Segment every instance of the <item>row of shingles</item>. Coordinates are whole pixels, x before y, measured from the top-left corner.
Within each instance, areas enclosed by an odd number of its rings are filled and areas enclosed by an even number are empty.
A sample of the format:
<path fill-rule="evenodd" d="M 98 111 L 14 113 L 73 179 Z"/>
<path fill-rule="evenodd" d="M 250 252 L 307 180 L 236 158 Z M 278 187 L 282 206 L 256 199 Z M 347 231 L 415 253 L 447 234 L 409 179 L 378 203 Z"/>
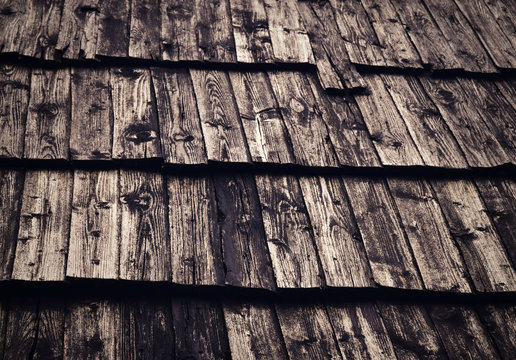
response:
<path fill-rule="evenodd" d="M 454 358 L 471 358 L 510 359 L 516 349 L 514 324 L 516 313 L 511 305 L 405 304 L 385 301 L 379 302 L 352 303 L 348 302 L 308 303 L 281 302 L 274 304 L 251 301 L 242 302 L 211 299 L 157 297 L 153 299 L 135 297 L 122 300 L 102 298 L 94 299 L 18 298 L 4 299 L 0 304 L 0 351 L 4 359 L 101 357 L 131 359 L 144 355 L 149 358 L 178 358 L 191 357 L 207 359 L 231 358 L 236 359 L 250 359 L 268 356 L 276 359 L 299 358 Z"/>

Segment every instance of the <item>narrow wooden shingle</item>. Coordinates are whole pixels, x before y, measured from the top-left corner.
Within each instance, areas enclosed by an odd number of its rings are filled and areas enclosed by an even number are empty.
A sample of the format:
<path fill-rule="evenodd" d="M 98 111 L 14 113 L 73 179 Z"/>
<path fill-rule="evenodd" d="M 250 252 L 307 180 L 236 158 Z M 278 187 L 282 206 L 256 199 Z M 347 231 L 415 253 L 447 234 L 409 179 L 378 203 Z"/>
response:
<path fill-rule="evenodd" d="M 30 297 L 22 297 L 18 298 L 14 297 L 9 300 L 9 313 L 8 311 L 5 332 L 5 340 L 3 358 L 5 360 L 12 360 L 27 359 L 31 358 L 33 348 L 37 338 L 38 315 L 37 313 L 38 299 Z"/>
<path fill-rule="evenodd" d="M 516 13 L 516 3 L 510 0 L 486 0 L 485 3 L 491 12 L 497 23 L 500 28 L 504 34 L 509 40 L 514 48 L 516 49 L 516 34 L 514 30 L 516 27 L 516 20 L 513 15 Z"/>
<path fill-rule="evenodd" d="M 21 0 L 7 0 L 2 2 L 2 9 L 5 9 L 1 15 L 0 22 L 0 48 L 3 53 L 17 54 L 21 38 L 19 35 L 23 32 L 24 26 L 27 20 L 29 3 L 29 0 L 19 1 Z"/>
<path fill-rule="evenodd" d="M 64 344 L 63 344 L 65 320 L 65 300 L 61 297 L 44 297 L 39 300 L 38 311 L 37 340 L 34 348 L 33 359 L 62 359 L 64 352 Z"/>
<path fill-rule="evenodd" d="M 480 317 L 481 321 L 491 336 L 502 358 L 509 359 L 516 353 L 516 307 L 512 304 L 489 304 L 487 305 L 479 305 L 475 308 Z"/>
<path fill-rule="evenodd" d="M 99 12 L 99 23 L 96 55 L 110 57 L 125 57 L 128 55 L 129 43 L 129 22 L 130 0 L 104 0 L 100 3 Z"/>
<path fill-rule="evenodd" d="M 129 40 L 129 46 L 128 53 L 129 57 L 145 59 L 160 60 L 160 33 L 161 29 L 160 20 L 160 6 L 158 0 L 131 0 Z"/>

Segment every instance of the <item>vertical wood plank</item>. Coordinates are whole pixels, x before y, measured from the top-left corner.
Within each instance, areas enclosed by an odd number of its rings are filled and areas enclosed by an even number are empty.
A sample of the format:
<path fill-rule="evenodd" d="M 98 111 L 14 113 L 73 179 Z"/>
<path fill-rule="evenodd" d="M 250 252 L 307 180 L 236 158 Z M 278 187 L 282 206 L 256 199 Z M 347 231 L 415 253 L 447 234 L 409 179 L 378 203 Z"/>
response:
<path fill-rule="evenodd" d="M 129 40 L 129 46 L 128 53 L 129 57 L 145 59 L 160 60 L 160 46 L 159 48 L 161 27 L 160 20 L 160 6 L 158 0 L 131 0 Z"/>
<path fill-rule="evenodd" d="M 9 309 L 5 331 L 5 343 L 3 357 L 4 360 L 30 359 L 32 349 L 36 341 L 37 337 L 38 315 L 37 311 L 39 299 L 36 297 L 19 297 L 21 298 L 11 297 L 9 303 Z"/>
<path fill-rule="evenodd" d="M 96 54 L 97 56 L 116 57 L 125 57 L 128 55 L 129 43 L 129 22 L 130 0 L 103 0 L 100 4 L 99 23 Z"/>
<path fill-rule="evenodd" d="M 19 34 L 23 33 L 23 29 L 27 21 L 28 14 L 29 12 L 30 0 L 7 0 L 2 2 L 2 9 L 4 10 L 0 16 L 0 48 L 3 53 L 7 53 L 16 54 L 19 49 L 21 38 Z"/>
<path fill-rule="evenodd" d="M 491 336 L 502 358 L 509 359 L 516 353 L 516 308 L 514 305 L 496 304 L 490 304 L 488 305 L 480 305 L 476 307 L 477 313 L 479 314 L 481 321 Z"/>
<path fill-rule="evenodd" d="M 65 313 L 65 303 L 63 298 L 53 298 L 45 297 L 40 300 L 38 311 L 38 316 L 37 339 L 34 349 L 33 359 L 63 359 L 64 347 L 63 341 L 64 337 Z"/>

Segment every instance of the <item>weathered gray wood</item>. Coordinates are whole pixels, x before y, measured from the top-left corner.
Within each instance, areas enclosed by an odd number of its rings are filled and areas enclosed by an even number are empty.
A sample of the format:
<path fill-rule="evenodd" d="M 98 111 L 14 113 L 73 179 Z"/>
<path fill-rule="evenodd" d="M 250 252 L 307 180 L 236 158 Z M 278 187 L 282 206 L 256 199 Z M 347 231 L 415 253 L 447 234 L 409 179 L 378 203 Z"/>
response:
<path fill-rule="evenodd" d="M 169 230 L 167 215 L 167 209 L 165 189 L 161 173 L 126 170 L 120 170 L 120 256 L 120 278 L 127 280 L 154 281 L 169 281 L 171 277 Z"/>
<path fill-rule="evenodd" d="M 13 269 L 12 278 L 17 280 L 36 281 L 64 281 L 66 256 L 68 251 L 68 242 L 70 231 L 70 221 L 72 190 L 72 175 L 70 171 L 48 170 L 31 170 L 26 173 L 23 195 L 15 259 Z"/>
<path fill-rule="evenodd" d="M 485 0 L 485 3 L 491 12 L 497 23 L 500 28 L 512 44 L 513 48 L 516 48 L 516 33 L 514 30 L 516 27 L 516 19 L 513 17 L 516 12 L 516 5 L 513 1 L 509 0 Z"/>
<path fill-rule="evenodd" d="M 5 332 L 5 344 L 4 348 L 3 359 L 8 360 L 12 360 L 27 359 L 31 358 L 31 353 L 37 337 L 37 328 L 38 324 L 37 315 L 38 298 L 28 297 L 22 297 L 18 298 L 14 297 L 9 300 L 9 311 L 7 317 Z"/>
<path fill-rule="evenodd" d="M 516 109 L 516 82 L 515 80 L 511 78 L 495 81 L 496 86 L 499 90 L 511 104 L 514 109 Z"/>
<path fill-rule="evenodd" d="M 307 63 L 314 64 L 315 62 L 309 39 L 296 6 L 296 0 L 264 0 L 265 8 L 267 14 L 269 30 L 275 59 L 276 62 L 285 63 Z"/>
<path fill-rule="evenodd" d="M 160 9 L 159 0 L 131 0 L 129 40 L 129 46 L 128 53 L 129 57 L 156 60 L 160 59 L 160 35 L 161 31 L 160 16 Z"/>
<path fill-rule="evenodd" d="M 70 117 L 70 70 L 66 68 L 62 69 L 33 69 L 31 75 L 30 97 L 26 127 L 24 157 L 31 159 L 68 159 L 69 155 Z"/>
<path fill-rule="evenodd" d="M 64 346 L 64 360 L 83 359 L 95 360 L 108 359 L 121 359 L 120 342 L 121 336 L 120 305 L 116 301 L 104 299 L 96 300 L 79 300 L 75 299 L 67 308 L 65 323 Z"/>
<path fill-rule="evenodd" d="M 314 288 L 319 287 L 323 284 L 322 275 L 318 261 L 310 222 L 305 207 L 300 187 L 297 178 L 293 176 L 279 176 L 257 175 L 255 179 L 262 209 L 262 215 L 265 227 L 265 233 L 278 288 Z"/>
<path fill-rule="evenodd" d="M 457 180 L 443 179 L 430 181 L 449 225 L 451 233 L 461 251 L 476 289 L 481 292 L 497 292 L 516 291 L 516 273 L 501 243 L 498 235 L 485 211 L 485 207 L 472 181 L 461 179 Z"/>
<path fill-rule="evenodd" d="M 172 282 L 182 284 L 209 285 L 219 285 L 224 284 L 224 277 L 221 247 L 220 232 L 216 219 L 216 202 L 212 178 L 202 177 L 168 177 L 167 181 L 171 250 Z"/>
<path fill-rule="evenodd" d="M 225 321 L 231 352 L 231 357 L 236 360 L 260 359 L 266 357 L 276 359 L 287 359 L 287 353 L 283 343 L 283 339 L 275 313 L 273 306 L 255 302 L 245 303 L 240 302 L 223 302 L 223 308 Z"/>
<path fill-rule="evenodd" d="M 313 229 L 315 241 L 327 285 L 333 287 L 370 287 L 372 283 L 372 277 L 363 244 L 359 241 L 360 235 L 358 228 L 352 216 L 349 206 L 349 201 L 344 191 L 344 186 L 341 179 L 337 177 L 306 176 L 298 178 Z"/>
<path fill-rule="evenodd" d="M 159 121 L 162 151 L 165 163 L 172 164 L 199 164 L 207 162 L 203 136 L 192 82 L 188 70 L 184 69 L 172 70 L 157 68 L 151 70 L 153 81 L 154 91 L 156 95 L 157 109 Z"/>
<path fill-rule="evenodd" d="M 114 115 L 113 138 L 113 159 L 133 159 L 156 158 L 161 157 L 161 151 L 156 110 L 151 91 L 151 78 L 150 71 L 146 69 L 128 68 L 117 68 L 111 69 L 110 80 Z"/>
<path fill-rule="evenodd" d="M 274 59 L 272 46 L 268 27 L 267 16 L 263 2 L 263 0 L 232 0 L 230 3 L 232 24 L 236 50 L 236 61 L 243 63 L 271 63 Z"/>
<path fill-rule="evenodd" d="M 205 70 L 189 69 L 192 79 L 198 104 L 198 108 L 206 147 L 208 160 L 224 162 L 240 162 L 245 163 L 250 161 L 250 157 L 242 127 L 240 118 L 233 94 L 229 78 L 226 72 L 215 70 Z"/>
<path fill-rule="evenodd" d="M 19 34 L 23 33 L 23 29 L 27 21 L 27 17 L 29 12 L 30 0 L 3 0 L 1 6 L 3 11 L 0 14 L 0 49 L 2 53 L 18 53 L 20 42 L 22 39 Z"/>
<path fill-rule="evenodd" d="M 376 148 L 383 165 L 410 166 L 419 165 L 423 165 L 424 162 L 414 142 L 406 125 L 385 86 L 380 75 L 364 75 L 363 77 L 371 93 L 354 96 L 359 107 L 370 134 L 372 141 Z"/>
<path fill-rule="evenodd" d="M 30 69 L 12 64 L 2 64 L 0 67 L 0 158 L 22 158 L 23 153 L 25 130 L 29 100 L 29 70 Z"/>
<path fill-rule="evenodd" d="M 447 225 L 439 205 L 432 192 L 430 185 L 423 179 L 406 180 L 399 178 L 387 178 L 387 182 L 401 218 L 407 236 L 412 249 L 423 281 L 426 289 L 436 291 L 472 292 L 468 279 L 466 268 L 452 237 L 447 230 Z"/>
<path fill-rule="evenodd" d="M 269 77 L 291 140 L 294 154 L 297 163 L 302 165 L 311 166 L 317 166 L 338 167 L 338 162 L 334 151 L 329 140 L 329 135 L 323 120 L 317 106 L 317 102 L 312 91 L 309 83 L 305 75 L 299 72 L 270 72 Z"/>
<path fill-rule="evenodd" d="M 99 5 L 100 14 L 99 15 L 99 23 L 96 52 L 97 56 L 120 57 L 125 57 L 128 55 L 129 43 L 129 22 L 130 0 L 103 0 Z"/>
<path fill-rule="evenodd" d="M 112 106 L 109 89 L 109 70 L 101 68 L 97 69 L 79 68 L 72 68 L 71 96 L 71 114 L 70 137 L 70 153 L 72 160 L 110 160 L 112 156 L 112 140 L 113 118 Z"/>
<path fill-rule="evenodd" d="M 393 346 L 384 325 L 378 310 L 374 303 L 348 304 L 337 303 L 330 302 L 326 307 L 339 347 L 343 356 L 348 359 L 396 359 Z"/>
<path fill-rule="evenodd" d="M 357 223 L 360 230 L 375 282 L 382 286 L 410 289 L 422 289 L 423 286 L 413 259 L 409 244 L 400 224 L 392 198 L 383 179 L 379 178 L 360 178 L 347 176 L 343 178 L 344 182 Z"/>
<path fill-rule="evenodd" d="M 3 215 L 0 218 L 0 281 L 10 280 L 11 276 L 17 241 L 17 235 L 23 185 L 24 172 L 17 170 L 3 170 L 0 170 L 0 211 Z"/>
<path fill-rule="evenodd" d="M 232 176 L 228 175 L 219 175 L 214 178 L 215 189 L 217 200 L 217 215 L 220 231 L 225 269 L 225 283 L 234 286 L 275 290 L 275 284 L 262 221 L 257 191 L 253 177 L 249 175 Z"/>
<path fill-rule="evenodd" d="M 266 74 L 261 72 L 237 72 L 231 71 L 229 74 L 232 86 L 249 148 L 250 154 L 253 162 L 280 163 L 294 163 L 294 158 L 287 130 L 280 113 L 279 107 L 275 98 L 268 78 Z"/>
<path fill-rule="evenodd" d="M 37 340 L 33 351 L 34 351 L 32 359 L 63 359 L 64 347 L 63 340 L 64 336 L 65 314 L 65 302 L 63 298 L 51 298 L 45 297 L 40 300 L 38 308 Z"/>
<path fill-rule="evenodd" d="M 71 223 L 69 248 L 67 261 L 66 276 L 76 278 L 90 278 L 117 279 L 119 266 L 119 214 L 118 207 L 119 189 L 118 174 L 117 170 L 103 171 L 90 171 L 76 170 L 74 174 L 74 185 L 72 205 Z"/>
<path fill-rule="evenodd" d="M 502 358 L 509 359 L 516 353 L 516 306 L 513 305 L 497 304 L 481 305 L 476 307 L 477 313 L 478 313 L 483 324 L 493 339 Z"/>

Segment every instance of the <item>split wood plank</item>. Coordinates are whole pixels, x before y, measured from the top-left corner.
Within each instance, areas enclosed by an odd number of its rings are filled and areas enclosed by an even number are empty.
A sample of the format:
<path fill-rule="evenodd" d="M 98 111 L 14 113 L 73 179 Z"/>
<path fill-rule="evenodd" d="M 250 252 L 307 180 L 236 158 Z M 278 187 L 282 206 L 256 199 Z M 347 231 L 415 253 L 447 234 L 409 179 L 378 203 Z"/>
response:
<path fill-rule="evenodd" d="M 267 16 L 264 5 L 263 0 L 232 0 L 230 3 L 231 16 L 236 50 L 236 61 L 242 63 L 268 63 L 273 62 L 274 58 L 271 40 L 268 28 Z"/>
<path fill-rule="evenodd" d="M 312 232 L 312 228 L 305 207 L 300 186 L 296 177 L 292 176 L 279 176 L 257 175 L 255 178 L 261 205 L 266 237 L 273 268 L 278 288 L 316 288 L 323 285 L 323 275 L 319 265 Z"/>
<path fill-rule="evenodd" d="M 240 118 L 228 75 L 226 72 L 215 70 L 206 70 L 190 69 L 190 71 L 197 100 L 199 113 L 207 152 L 208 160 L 212 161 L 227 162 L 235 162 L 246 163 L 251 161 Z"/>
<path fill-rule="evenodd" d="M 462 179 L 458 180 L 445 179 L 447 180 L 435 180 L 431 181 L 439 202 L 449 225 L 451 233 L 461 251 L 476 289 L 481 292 L 495 292 L 516 291 L 516 273 L 485 210 L 484 205 L 475 186 L 471 181 Z"/>
<path fill-rule="evenodd" d="M 160 35 L 161 31 L 160 16 L 160 9 L 159 0 L 131 0 L 129 40 L 129 44 L 128 53 L 129 57 L 145 59 L 160 60 Z"/>
<path fill-rule="evenodd" d="M 351 99 L 347 99 L 342 96 L 327 94 L 321 87 L 318 81 L 311 75 L 307 75 L 311 87 L 315 97 L 318 102 L 318 109 L 321 111 L 322 117 L 327 128 L 331 141 L 339 162 L 341 166 L 370 167 L 377 167 L 381 166 L 376 150 L 371 141 L 368 131 L 361 114 L 356 105 Z"/>
<path fill-rule="evenodd" d="M 478 316 L 471 307 L 467 307 L 463 305 L 452 305 L 448 304 L 444 305 L 431 304 L 429 307 L 429 313 L 441 338 L 450 359 L 463 359 L 467 358 L 474 359 L 499 359 L 499 356 L 489 335 L 482 325 Z"/>
<path fill-rule="evenodd" d="M 4 360 L 9 360 L 30 359 L 32 354 L 32 350 L 37 339 L 38 315 L 37 310 L 39 298 L 29 297 L 18 298 L 14 297 L 9 299 L 9 311 L 7 315 L 7 321 L 5 331 L 5 343 L 3 357 Z"/>
<path fill-rule="evenodd" d="M 72 68 L 71 95 L 70 153 L 72 160 L 110 160 L 112 157 L 112 138 L 113 116 L 109 85 L 109 70 L 102 68 Z"/>
<path fill-rule="evenodd" d="M 428 96 L 416 77 L 403 75 L 382 75 L 382 78 L 396 106 L 406 125 L 409 132 L 421 155 L 426 165 L 442 168 L 457 168 L 461 169 L 468 168 L 468 164 L 462 153 L 457 142 L 453 136 L 436 106 Z"/>
<path fill-rule="evenodd" d="M 0 211 L 3 215 L 0 219 L 0 281 L 10 280 L 13 266 L 17 242 L 17 235 L 23 184 L 24 173 L 19 170 L 6 170 L 4 169 L 0 171 Z"/>
<path fill-rule="evenodd" d="M 516 264 L 516 229 L 514 225 L 516 222 L 516 182 L 511 179 L 483 179 L 476 179 L 475 183 L 480 192 L 486 207 L 486 212 L 493 222 L 513 264 Z"/>
<path fill-rule="evenodd" d="M 72 204 L 71 224 L 69 248 L 67 263 L 66 276 L 74 278 L 91 278 L 118 279 L 119 259 L 119 213 L 118 209 L 119 189 L 118 174 L 117 170 L 99 171 L 91 171 L 75 170 L 74 175 L 74 184 Z"/>
<path fill-rule="evenodd" d="M 253 162 L 280 163 L 285 164 L 294 163 L 294 157 L 286 127 L 281 116 L 280 110 L 274 95 L 268 78 L 266 74 L 262 72 L 237 72 L 231 71 L 229 74 L 232 87 L 234 92 L 251 157 Z"/>
<path fill-rule="evenodd" d="M 182 284 L 205 285 L 224 285 L 224 275 L 221 249 L 220 230 L 218 229 L 214 186 L 211 178 L 205 177 L 168 177 L 167 181 L 171 250 L 172 282 Z"/>
<path fill-rule="evenodd" d="M 232 302 L 223 302 L 223 308 L 226 326 L 232 358 L 237 360 L 260 359 L 266 357 L 277 359 L 288 359 L 287 355 L 278 321 L 273 306 L 261 303 L 252 302 L 248 303 Z"/>
<path fill-rule="evenodd" d="M 154 92 L 156 96 L 157 110 L 159 121 L 162 151 L 165 163 L 170 164 L 200 164 L 207 163 L 207 159 L 196 100 L 192 82 L 188 70 L 184 69 L 171 70 L 160 68 L 152 68 L 151 72 L 153 80 Z"/>
<path fill-rule="evenodd" d="M 405 30 L 418 52 L 424 65 L 429 65 L 434 70 L 452 70 L 464 68 L 464 63 L 470 60 L 462 58 L 461 54 L 453 49 L 421 1 L 401 0 L 391 0 L 390 2 L 395 9 Z"/>
<path fill-rule="evenodd" d="M 467 277 L 467 270 L 451 235 L 446 231 L 447 225 L 439 205 L 432 192 L 430 185 L 424 179 L 415 179 L 387 178 L 387 182 L 401 218 L 402 223 L 414 254 L 423 281 L 426 289 L 434 291 L 446 291 L 472 293 Z"/>
<path fill-rule="evenodd" d="M 485 3 L 491 12 L 501 30 L 502 30 L 504 34 L 509 40 L 514 48 L 516 49 L 516 33 L 514 30 L 516 27 L 516 20 L 513 15 L 516 14 L 516 5 L 513 1 L 509 0 L 485 0 Z"/>
<path fill-rule="evenodd" d="M 229 285 L 252 288 L 275 289 L 274 277 L 268 252 L 255 182 L 253 177 L 249 175 L 232 176 L 228 175 L 219 175 L 214 178 L 215 190 L 217 201 L 217 215 L 220 231 L 225 269 L 225 283 Z"/>
<path fill-rule="evenodd" d="M 379 41 L 380 46 L 385 49 L 384 56 L 388 56 L 390 61 L 396 63 L 397 67 L 408 68 L 422 68 L 420 56 L 412 44 L 407 34 L 396 13 L 395 9 L 390 1 L 362 0 L 363 5 Z"/>
<path fill-rule="evenodd" d="M 267 15 L 269 29 L 275 61 L 281 63 L 305 63 L 314 64 L 315 62 L 309 38 L 296 5 L 296 0 L 264 0 L 265 8 Z"/>
<path fill-rule="evenodd" d="M 482 323 L 490 334 L 496 345 L 503 359 L 510 359 L 516 352 L 516 308 L 514 305 L 496 304 L 490 304 L 488 305 L 480 305 L 476 307 L 477 312 L 479 315 Z"/>
<path fill-rule="evenodd" d="M 127 280 L 152 281 L 169 281 L 171 277 L 169 230 L 167 214 L 165 187 L 161 173 L 129 170 L 120 170 L 120 278 Z"/>
<path fill-rule="evenodd" d="M 99 24 L 99 0 L 64 0 L 58 38 L 57 39 L 56 50 L 61 53 L 63 58 L 70 59 L 94 59 L 96 54 L 97 46 L 97 35 Z"/>
<path fill-rule="evenodd" d="M 136 298 L 125 298 L 121 303 L 121 353 L 118 358 L 131 360 L 142 359 L 170 359 L 174 358 L 174 345 L 172 327 L 172 316 L 170 302 L 163 298 L 144 298 L 140 297 Z"/>
<path fill-rule="evenodd" d="M 470 98 L 470 94 L 467 94 L 460 85 L 457 80 L 447 79 L 432 79 L 428 77 L 420 77 L 419 79 L 425 90 L 437 107 L 460 146 L 468 162 L 471 167 L 491 167 L 509 163 L 510 159 L 489 129 L 482 118 L 478 113 Z"/>
<path fill-rule="evenodd" d="M 117 301 L 105 299 L 89 299 L 81 300 L 75 299 L 68 305 L 65 320 L 64 349 L 64 360 L 83 359 L 90 359 L 94 360 L 107 359 L 116 359 L 120 358 L 121 321 L 120 316 L 120 305 Z"/>
<path fill-rule="evenodd" d="M 423 305 L 415 304 L 397 304 L 379 303 L 378 306 L 386 328 L 393 345 L 396 355 L 400 359 L 408 359 L 412 360 L 425 359 L 447 359 L 448 357 L 440 338 L 436 331 L 428 314 Z"/>
<path fill-rule="evenodd" d="M 363 244 L 359 241 L 360 235 L 358 228 L 352 217 L 347 196 L 344 191 L 344 186 L 341 179 L 336 177 L 309 176 L 311 177 L 300 177 L 299 180 L 304 199 L 313 229 L 315 241 L 325 277 L 327 286 L 334 287 L 361 287 L 366 288 L 372 286 L 372 276 Z"/>
<path fill-rule="evenodd" d="M 99 5 L 99 17 L 98 21 L 99 25 L 98 30 L 96 55 L 108 57 L 127 57 L 129 46 L 129 24 L 130 0 L 103 0 Z"/>
<path fill-rule="evenodd" d="M 423 2 L 442 32 L 444 36 L 456 54 L 461 60 L 461 64 L 467 72 L 493 73 L 498 72 L 491 59 L 484 49 L 470 25 L 453 0 L 421 0 Z"/>
<path fill-rule="evenodd" d="M 279 322 L 288 353 L 290 359 L 342 359 L 338 346 L 335 340 L 335 336 L 325 308 L 319 304 L 309 305 L 302 304 L 296 305 L 279 303 L 276 307 Z"/>
<path fill-rule="evenodd" d="M 24 158 L 33 159 L 68 159 L 69 155 L 70 127 L 70 70 L 66 68 L 62 69 L 33 69 L 31 74 L 30 97 L 28 108 L 28 113 L 26 125 Z"/>
<path fill-rule="evenodd" d="M 31 170 L 26 173 L 20 217 L 20 222 L 12 278 L 17 280 L 36 281 L 63 281 L 65 277 L 65 265 L 68 248 L 68 241 L 70 233 L 70 223 L 72 192 L 72 175 L 70 171 L 50 170 Z"/>
<path fill-rule="evenodd" d="M 2 53 L 7 53 L 16 54 L 20 47 L 20 42 L 22 39 L 20 36 L 23 32 L 24 27 L 27 21 L 31 0 L 4 0 L 0 5 L 1 9 L 0 14 L 0 49 Z"/>
<path fill-rule="evenodd" d="M 455 2 L 470 24 L 495 64 L 498 68 L 516 69 L 516 49 L 502 31 L 490 10 L 483 0 L 463 1 L 465 0 L 455 0 Z"/>
<path fill-rule="evenodd" d="M 299 72 L 283 72 L 270 72 L 269 76 L 273 90 L 277 100 L 290 137 L 295 158 L 298 164 L 308 166 L 333 167 L 338 167 L 338 162 L 330 140 L 329 134 L 317 105 L 317 100 L 314 96 L 309 83 L 305 75 Z"/>
<path fill-rule="evenodd" d="M 116 68 L 111 70 L 110 78 L 114 116 L 113 137 L 113 159 L 132 159 L 161 158 L 161 153 L 157 114 L 151 88 L 151 78 L 150 71 L 146 69 L 128 68 Z"/>
<path fill-rule="evenodd" d="M 396 359 L 393 346 L 384 325 L 378 310 L 374 303 L 349 304 L 333 303 L 333 302 L 326 305 L 327 312 L 335 334 L 339 347 L 344 358 L 349 359 Z"/>
<path fill-rule="evenodd" d="M 63 359 L 64 347 L 63 341 L 64 337 L 65 313 L 65 302 L 63 298 L 45 298 L 40 299 L 38 310 L 37 339 L 34 349 L 33 359 Z"/>
<path fill-rule="evenodd" d="M 175 354 L 177 359 L 203 359 L 207 360 L 224 359 L 229 358 L 230 350 L 224 323 L 224 316 L 220 304 L 213 301 L 200 300 L 191 298 L 179 298 L 172 300 L 173 323 L 174 327 L 175 345 Z"/>
<path fill-rule="evenodd" d="M 361 89 L 366 86 L 354 65 L 350 62 L 348 53 L 343 40 L 336 25 L 330 3 L 326 2 L 298 2 L 297 6 L 308 32 L 318 72 L 318 76 L 324 89 Z"/>
<path fill-rule="evenodd" d="M 168 61 L 199 61 L 202 59 L 199 51 L 197 30 L 196 5 L 195 1 L 171 0 L 163 0 L 160 2 L 161 16 L 161 55 L 163 60 Z"/>
<path fill-rule="evenodd" d="M 367 178 L 343 177 L 344 183 L 350 200 L 362 237 L 375 282 L 381 286 L 409 289 L 419 289 L 423 288 L 409 245 L 401 225 L 391 196 L 383 179 L 379 178 Z"/>
<path fill-rule="evenodd" d="M 198 46 L 201 59 L 208 62 L 235 63 L 237 58 L 230 11 L 229 0 L 220 0 L 216 1 L 206 0 L 195 0 L 196 19 L 197 23 L 196 27 L 197 31 Z"/>
<path fill-rule="evenodd" d="M 424 165 L 424 162 L 415 144 L 405 123 L 387 89 L 380 75 L 364 75 L 363 77 L 371 93 L 354 96 L 359 107 L 370 134 L 373 143 L 377 151 L 383 165 L 404 166 L 409 166 Z"/>
<path fill-rule="evenodd" d="M 17 66 L 13 64 L 2 64 L 0 67 L 0 158 L 22 158 L 23 154 L 25 130 L 29 100 L 29 93 L 30 85 L 29 80 L 30 70 L 25 67 Z"/>

